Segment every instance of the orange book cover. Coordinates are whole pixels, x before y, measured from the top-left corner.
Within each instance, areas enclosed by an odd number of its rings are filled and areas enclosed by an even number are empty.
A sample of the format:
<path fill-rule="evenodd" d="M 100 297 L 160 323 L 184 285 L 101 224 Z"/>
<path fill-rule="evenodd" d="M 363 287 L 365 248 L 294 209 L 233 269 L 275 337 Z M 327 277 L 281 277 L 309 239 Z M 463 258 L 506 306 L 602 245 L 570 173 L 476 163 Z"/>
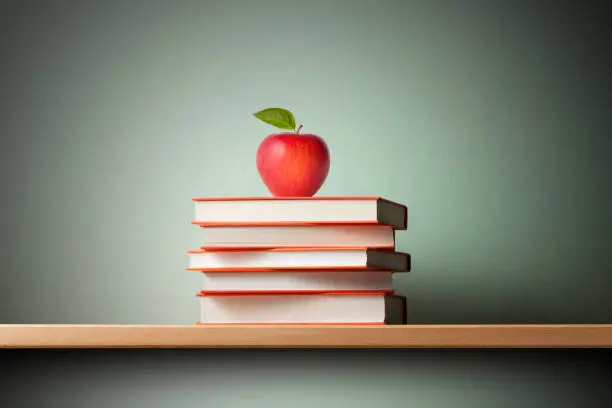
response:
<path fill-rule="evenodd" d="M 335 323 L 326 322 L 314 323 L 288 322 L 280 322 L 268 323 L 264 322 L 258 323 L 210 323 L 196 322 L 196 326 L 264 326 L 379 326 L 383 326 L 387 324 L 383 322 L 378 322 L 340 323 L 341 322 Z"/>
<path fill-rule="evenodd" d="M 376 249 L 369 247 L 315 247 L 308 246 L 306 247 L 294 247 L 272 248 L 256 248 L 249 251 L 258 252 L 256 251 L 267 252 L 284 252 L 307 251 L 348 251 L 361 250 L 365 251 L 369 249 Z M 201 249 L 193 249 L 185 251 L 188 253 L 193 253 L 216 252 L 214 251 L 206 250 L 199 248 Z M 393 253 L 404 254 L 405 253 L 389 249 L 388 251 Z M 231 251 L 239 252 L 243 252 L 245 249 L 236 249 Z M 377 250 L 381 249 L 376 248 Z"/>
<path fill-rule="evenodd" d="M 361 225 L 387 225 L 372 221 L 351 221 L 347 222 L 341 221 L 320 221 L 316 222 L 298 221 L 276 222 L 209 222 L 191 221 L 191 224 L 203 227 L 227 227 L 234 226 L 249 227 L 276 226 L 280 227 L 285 226 L 308 226 L 329 225 L 331 226 L 336 225 L 340 226 Z"/>
<path fill-rule="evenodd" d="M 196 197 L 191 200 L 195 202 L 202 201 L 277 201 L 297 200 L 301 201 L 316 200 L 371 200 L 384 201 L 397 206 L 403 207 L 406 213 L 405 217 L 407 223 L 407 206 L 378 196 L 324 196 L 302 197 L 276 197 L 260 196 L 258 197 Z M 297 221 L 277 222 L 209 222 L 192 221 L 191 224 L 204 227 L 227 226 L 305 226 L 328 225 L 385 225 L 375 221 L 330 221 L 308 222 Z"/>
<path fill-rule="evenodd" d="M 394 253 L 403 253 L 401 252 L 395 251 L 393 247 L 386 247 L 382 248 L 374 247 L 340 247 L 318 246 L 298 246 L 294 247 L 253 247 L 251 248 L 245 247 L 226 249 L 219 251 L 217 247 L 209 249 L 204 248 L 188 250 L 185 252 L 195 254 L 195 253 L 214 252 L 242 252 L 246 251 L 253 252 L 284 252 L 307 251 L 347 251 L 360 250 L 367 251 L 368 249 L 387 250 Z"/>
<path fill-rule="evenodd" d="M 374 291 L 352 290 L 338 290 L 334 291 L 316 290 L 251 290 L 247 291 L 225 290 L 202 290 L 195 295 L 199 297 L 224 296 L 258 296 L 281 295 L 302 295 L 306 296 L 311 295 L 320 295 L 339 296 L 350 295 L 354 296 L 381 295 L 379 296 L 394 294 L 394 290 L 378 290 Z"/>
<path fill-rule="evenodd" d="M 364 295 L 378 295 L 382 296 L 386 295 L 393 294 L 393 291 L 267 291 L 264 290 L 260 291 L 246 291 L 242 292 L 236 291 L 200 291 L 197 295 L 198 297 L 213 296 L 247 296 L 270 295 L 302 295 L 306 296 L 311 295 L 325 295 L 334 296 L 351 295 L 355 296 Z M 359 326 L 386 325 L 386 322 L 373 322 L 345 323 L 341 322 L 327 323 L 303 323 L 299 322 L 283 323 L 230 323 L 207 323 L 197 322 L 196 325 L 201 326 L 263 326 L 354 326 Z"/>
<path fill-rule="evenodd" d="M 371 271 L 380 270 L 379 268 L 369 268 L 366 266 L 330 266 L 326 267 L 314 266 L 295 266 L 290 268 L 278 267 L 280 268 L 258 267 L 223 267 L 209 268 L 189 267 L 185 269 L 188 271 L 196 271 L 212 273 L 213 272 L 271 272 L 281 272 L 289 270 L 298 271 Z M 398 254 L 403 254 L 408 256 L 410 261 L 410 255 L 406 253 L 397 251 L 391 248 L 384 248 L 352 247 L 291 247 L 289 248 L 258 248 L 251 251 L 255 252 L 260 251 L 281 252 L 304 251 L 302 250 L 313 251 L 330 251 L 363 250 L 373 249 L 392 252 Z M 217 252 L 200 248 L 185 251 L 188 254 L 195 254 L 209 252 Z M 232 252 L 241 252 L 245 249 L 232 249 Z M 401 271 L 393 271 L 396 273 L 404 273 Z M 387 272 L 389 270 L 381 270 Z M 228 252 L 226 251 L 218 251 L 221 252 Z"/>
<path fill-rule="evenodd" d="M 317 250 L 341 250 L 346 248 L 344 247 L 318 246 L 304 247 L 285 247 L 261 246 L 216 246 L 212 247 L 206 246 L 201 246 L 200 249 L 204 252 L 228 252 L 251 251 L 267 251 L 283 249 L 290 250 L 300 249 Z M 392 246 L 373 246 L 367 247 L 373 249 L 384 249 L 393 250 L 395 246 L 391 245 Z"/>
<path fill-rule="evenodd" d="M 303 201 L 314 200 L 378 200 L 383 201 L 406 208 L 408 206 L 377 196 L 324 196 L 302 197 L 283 197 L 261 196 L 257 196 L 253 197 L 196 197 L 191 199 L 194 201 L 269 201 L 292 200 L 299 200 Z"/>
<path fill-rule="evenodd" d="M 392 292 L 384 291 L 310 291 L 306 292 L 290 291 L 252 291 L 246 292 L 226 291 L 222 294 L 212 291 L 201 291 L 196 295 L 200 297 L 211 296 L 215 296 L 266 295 L 274 294 L 275 295 L 282 293 L 284 295 L 325 295 L 334 296 L 351 295 L 355 296 L 364 295 L 376 295 L 383 296 L 393 294 Z M 238 323 L 211 323 L 195 322 L 199 326 L 375 326 L 382 326 L 388 324 L 385 322 L 336 322 L 328 323 L 322 322 L 314 323 L 292 322 L 285 322 L 281 323 L 275 322 L 270 323 L 266 322 Z M 406 310 L 406 303 L 405 296 L 401 296 L 402 300 L 402 308 Z M 407 323 L 404 317 L 404 324 Z"/>

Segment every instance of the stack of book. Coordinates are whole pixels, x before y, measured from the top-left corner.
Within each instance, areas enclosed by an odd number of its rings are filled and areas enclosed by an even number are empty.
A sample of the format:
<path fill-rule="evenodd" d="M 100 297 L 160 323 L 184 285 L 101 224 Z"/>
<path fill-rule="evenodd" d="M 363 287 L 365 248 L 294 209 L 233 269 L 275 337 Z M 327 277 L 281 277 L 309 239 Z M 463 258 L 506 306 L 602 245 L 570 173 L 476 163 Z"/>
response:
<path fill-rule="evenodd" d="M 199 324 L 406 324 L 406 297 L 394 294 L 393 277 L 395 273 L 410 272 L 411 259 L 409 254 L 395 251 L 395 231 L 407 229 L 407 207 L 378 197 L 326 197 L 292 198 L 260 197 L 256 198 L 194 198 L 196 219 L 191 222 L 201 228 L 203 241 L 201 248 L 187 251 L 189 258 L 188 270 L 200 272 L 203 278 L 202 290 L 197 294 L 201 302 Z"/>

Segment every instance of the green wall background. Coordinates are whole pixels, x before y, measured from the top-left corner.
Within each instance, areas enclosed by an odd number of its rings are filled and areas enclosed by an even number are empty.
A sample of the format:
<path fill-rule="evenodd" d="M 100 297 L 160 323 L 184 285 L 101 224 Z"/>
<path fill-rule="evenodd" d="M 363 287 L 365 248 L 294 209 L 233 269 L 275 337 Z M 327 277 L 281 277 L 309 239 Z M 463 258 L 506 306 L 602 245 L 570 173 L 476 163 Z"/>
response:
<path fill-rule="evenodd" d="M 308 408 L 315 406 L 322 407 L 363 408 L 380 406 L 481 408 L 496 407 L 602 407 L 609 398 L 608 366 L 602 358 L 602 352 L 593 350 L 388 350 L 261 350 L 170 350 L 24 351 L 1 355 L 6 374 L 6 390 L 0 394 L 0 403 L 8 396 L 12 397 L 4 406 L 13 408 L 46 407 L 188 407 L 223 408 L 237 407 L 278 408 L 285 407 Z"/>
<path fill-rule="evenodd" d="M 398 291 L 408 296 L 411 322 L 469 323 L 536 322 L 603 322 L 612 319 L 610 205 L 609 121 L 602 87 L 610 81 L 595 49 L 602 41 L 589 9 L 528 3 L 395 1 L 131 1 L 125 2 L 7 2 L 2 9 L 2 150 L 1 256 L 3 264 L 0 322 L 11 323 L 190 323 L 197 320 L 199 276 L 184 271 L 187 261 L 184 250 L 199 246 L 199 231 L 189 223 L 193 215 L 192 196 L 268 195 L 255 167 L 255 152 L 262 138 L 276 130 L 252 117 L 253 111 L 273 105 L 291 109 L 305 129 L 327 139 L 332 155 L 332 168 L 320 195 L 379 195 L 409 205 L 409 230 L 398 235 L 398 248 L 413 254 L 413 273 L 398 277 Z"/>
<path fill-rule="evenodd" d="M 413 273 L 398 278 L 398 292 L 408 296 L 410 321 L 420 323 L 600 323 L 612 321 L 611 198 L 609 44 L 605 42 L 605 13 L 585 2 L 405 1 L 232 1 L 40 1 L 3 1 L 0 6 L 0 240 L 0 323 L 75 323 L 190 324 L 197 321 L 199 276 L 185 271 L 185 250 L 199 245 L 199 231 L 191 225 L 193 196 L 267 195 L 255 167 L 255 151 L 262 138 L 275 130 L 250 115 L 261 108 L 278 105 L 292 110 L 305 129 L 327 139 L 332 155 L 332 169 L 320 195 L 379 195 L 409 205 L 409 231 L 399 234 L 398 248 L 413 255 Z M 592 367 L 598 356 L 520 353 L 385 351 L 213 351 L 4 353 L 1 366 L 8 370 L 10 406 L 259 406 L 370 406 L 377 404 L 416 406 L 581 406 L 604 389 L 603 371 Z"/>

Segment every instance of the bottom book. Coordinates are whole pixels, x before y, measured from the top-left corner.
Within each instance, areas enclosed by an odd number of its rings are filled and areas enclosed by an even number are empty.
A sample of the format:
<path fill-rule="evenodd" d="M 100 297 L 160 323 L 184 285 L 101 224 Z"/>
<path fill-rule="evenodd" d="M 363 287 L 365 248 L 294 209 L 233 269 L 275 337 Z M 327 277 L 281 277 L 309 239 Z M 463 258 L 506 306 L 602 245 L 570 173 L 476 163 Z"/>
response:
<path fill-rule="evenodd" d="M 289 292 L 285 293 L 253 292 L 207 292 L 203 291 L 198 294 L 201 304 L 199 325 L 216 324 L 407 324 L 406 297 L 382 292 L 313 292 L 301 293 Z"/>

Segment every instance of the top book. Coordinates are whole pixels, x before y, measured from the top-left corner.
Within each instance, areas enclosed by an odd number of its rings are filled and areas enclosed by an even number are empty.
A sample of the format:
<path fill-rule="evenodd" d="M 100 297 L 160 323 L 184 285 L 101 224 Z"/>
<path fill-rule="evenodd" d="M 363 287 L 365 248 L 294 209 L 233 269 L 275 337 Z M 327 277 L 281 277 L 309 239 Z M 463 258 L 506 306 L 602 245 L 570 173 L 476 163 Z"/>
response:
<path fill-rule="evenodd" d="M 378 197 L 318 197 L 241 197 L 219 198 L 193 198 L 195 205 L 195 220 L 191 223 L 202 226 L 229 225 L 280 225 L 355 224 L 376 224 L 387 225 L 399 230 L 407 230 L 407 207 L 403 205 Z"/>

